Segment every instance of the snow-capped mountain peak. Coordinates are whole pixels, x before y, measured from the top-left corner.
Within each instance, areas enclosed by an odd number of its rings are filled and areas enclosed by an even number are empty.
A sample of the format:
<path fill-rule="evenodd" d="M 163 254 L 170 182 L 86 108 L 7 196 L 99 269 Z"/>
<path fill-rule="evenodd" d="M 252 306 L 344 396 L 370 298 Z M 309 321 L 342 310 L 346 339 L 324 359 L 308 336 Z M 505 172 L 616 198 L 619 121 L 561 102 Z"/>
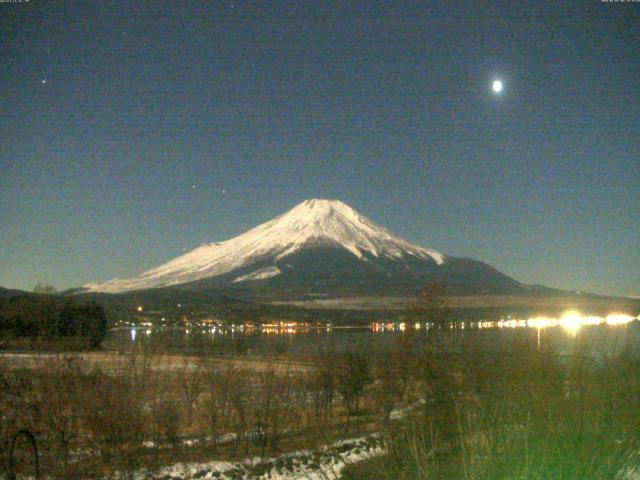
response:
<path fill-rule="evenodd" d="M 398 258 L 407 253 L 412 255 L 421 257 L 430 256 L 439 264 L 444 261 L 444 256 L 437 252 L 413 245 L 406 241 L 394 235 L 385 228 L 371 221 L 346 204 L 338 200 L 312 199 L 300 203 L 288 212 L 261 226 L 249 232 L 258 231 L 262 227 L 267 225 L 269 229 L 285 234 L 285 243 L 290 243 L 289 247 L 278 256 L 283 257 L 311 241 L 323 241 L 332 242 L 348 250 L 361 259 L 365 253 L 376 257 L 383 255 Z"/>
<path fill-rule="evenodd" d="M 227 274 L 239 269 L 250 269 L 253 264 L 262 264 L 255 272 L 238 276 L 234 282 L 271 278 L 282 273 L 274 263 L 306 247 L 327 246 L 345 249 L 360 259 L 386 257 L 399 260 L 408 255 L 432 261 L 440 266 L 445 260 L 445 256 L 435 251 L 414 245 L 403 239 L 394 235 L 385 228 L 373 222 L 339 200 L 312 199 L 304 201 L 285 213 L 238 236 L 223 242 L 205 244 L 165 264 L 130 279 L 116 279 L 100 284 L 88 284 L 84 287 L 91 291 L 109 292 L 113 293 L 125 291 L 155 288 L 186 283 Z M 264 262 L 273 262 L 271 267 L 264 268 Z"/>

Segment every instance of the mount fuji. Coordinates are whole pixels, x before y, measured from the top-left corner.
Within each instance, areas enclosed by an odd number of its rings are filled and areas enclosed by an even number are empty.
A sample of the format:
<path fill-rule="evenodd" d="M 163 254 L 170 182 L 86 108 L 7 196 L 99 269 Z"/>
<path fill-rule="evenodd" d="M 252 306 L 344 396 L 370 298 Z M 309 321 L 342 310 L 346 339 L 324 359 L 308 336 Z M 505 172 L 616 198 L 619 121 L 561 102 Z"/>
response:
<path fill-rule="evenodd" d="M 312 199 L 304 201 L 285 213 L 238 236 L 222 242 L 205 244 L 164 264 L 129 279 L 115 279 L 102 283 L 85 284 L 83 291 L 87 293 L 120 293 L 172 287 L 193 290 L 223 290 L 267 296 L 336 295 L 380 295 L 415 294 L 426 282 L 443 282 L 452 293 L 515 293 L 525 291 L 527 287 L 486 264 L 472 259 L 452 257 L 427 248 L 410 243 L 370 220 L 339 200 Z"/>

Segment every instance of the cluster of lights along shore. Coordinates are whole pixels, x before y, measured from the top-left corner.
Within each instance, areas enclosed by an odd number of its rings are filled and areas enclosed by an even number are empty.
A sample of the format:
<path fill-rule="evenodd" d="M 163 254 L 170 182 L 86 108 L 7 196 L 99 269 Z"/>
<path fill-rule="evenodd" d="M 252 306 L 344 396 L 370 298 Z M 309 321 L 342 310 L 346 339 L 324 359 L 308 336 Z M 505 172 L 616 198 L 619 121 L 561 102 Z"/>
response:
<path fill-rule="evenodd" d="M 584 315 L 574 309 L 565 312 L 559 317 L 538 316 L 525 319 L 509 317 L 498 320 L 463 321 L 450 321 L 445 324 L 444 328 L 455 330 L 478 329 L 532 328 L 538 331 L 559 326 L 575 337 L 580 327 L 601 325 L 614 326 L 626 325 L 640 318 L 622 313 L 611 313 L 605 316 Z M 332 323 L 319 321 L 313 322 L 286 320 L 274 320 L 254 322 L 235 323 L 213 318 L 206 318 L 189 321 L 185 315 L 174 328 L 184 329 L 186 335 L 195 331 L 217 335 L 221 335 L 238 333 L 243 334 L 295 334 L 329 332 L 341 328 L 354 328 L 350 326 L 335 327 Z M 409 329 L 427 331 L 443 327 L 432 322 L 388 321 L 390 322 L 371 322 L 368 327 L 373 333 L 396 332 L 403 332 Z M 123 321 L 117 322 L 116 328 L 131 328 L 131 339 L 135 341 L 138 330 L 149 336 L 153 327 L 165 328 L 167 319 L 162 317 L 159 324 L 147 320 L 138 322 Z M 142 306 L 137 306 L 135 310 L 141 315 L 146 309 Z"/>
<path fill-rule="evenodd" d="M 640 320 L 640 316 L 636 317 L 630 315 L 618 313 L 612 313 L 606 316 L 584 315 L 577 311 L 572 310 L 565 312 L 561 317 L 546 317 L 542 316 L 523 319 L 509 317 L 494 321 L 487 321 L 449 322 L 446 328 L 463 330 L 473 328 L 483 329 L 496 328 L 533 328 L 538 330 L 555 327 L 561 327 L 575 336 L 580 328 L 584 326 L 606 325 L 611 326 L 625 325 L 635 320 Z M 375 332 L 392 331 L 398 330 L 405 331 L 410 325 L 405 322 L 396 322 L 380 323 L 376 322 L 371 325 L 371 329 Z M 423 323 L 417 322 L 412 325 L 415 330 L 423 329 L 427 330 L 437 328 L 437 325 L 429 322 Z"/>

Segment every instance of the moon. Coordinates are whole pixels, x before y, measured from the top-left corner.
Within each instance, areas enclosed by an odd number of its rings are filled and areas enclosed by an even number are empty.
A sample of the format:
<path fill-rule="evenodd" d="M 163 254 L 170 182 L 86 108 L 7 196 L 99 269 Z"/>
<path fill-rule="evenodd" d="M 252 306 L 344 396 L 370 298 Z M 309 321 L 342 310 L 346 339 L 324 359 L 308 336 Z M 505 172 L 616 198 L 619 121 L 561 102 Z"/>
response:
<path fill-rule="evenodd" d="M 503 85 L 501 81 L 497 79 L 493 81 L 492 85 L 492 89 L 494 93 L 499 93 L 502 91 L 503 87 Z"/>

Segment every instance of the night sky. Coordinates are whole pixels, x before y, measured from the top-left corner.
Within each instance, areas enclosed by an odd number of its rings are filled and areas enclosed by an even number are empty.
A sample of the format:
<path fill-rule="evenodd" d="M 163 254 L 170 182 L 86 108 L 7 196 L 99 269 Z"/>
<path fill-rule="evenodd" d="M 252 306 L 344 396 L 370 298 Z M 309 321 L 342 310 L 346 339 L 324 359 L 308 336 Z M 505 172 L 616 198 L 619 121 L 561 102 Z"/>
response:
<path fill-rule="evenodd" d="M 0 286 L 31 290 L 37 281 L 63 288 L 137 274 L 206 242 L 224 240 L 277 215 L 307 198 L 337 198 L 410 241 L 453 255 L 480 259 L 523 282 L 602 293 L 640 295 L 640 3 L 603 3 L 599 0 L 488 3 L 318 2 L 63 1 L 25 0 L 21 3 L 0 3 Z M 490 85 L 501 78 L 505 89 L 496 95 Z"/>

